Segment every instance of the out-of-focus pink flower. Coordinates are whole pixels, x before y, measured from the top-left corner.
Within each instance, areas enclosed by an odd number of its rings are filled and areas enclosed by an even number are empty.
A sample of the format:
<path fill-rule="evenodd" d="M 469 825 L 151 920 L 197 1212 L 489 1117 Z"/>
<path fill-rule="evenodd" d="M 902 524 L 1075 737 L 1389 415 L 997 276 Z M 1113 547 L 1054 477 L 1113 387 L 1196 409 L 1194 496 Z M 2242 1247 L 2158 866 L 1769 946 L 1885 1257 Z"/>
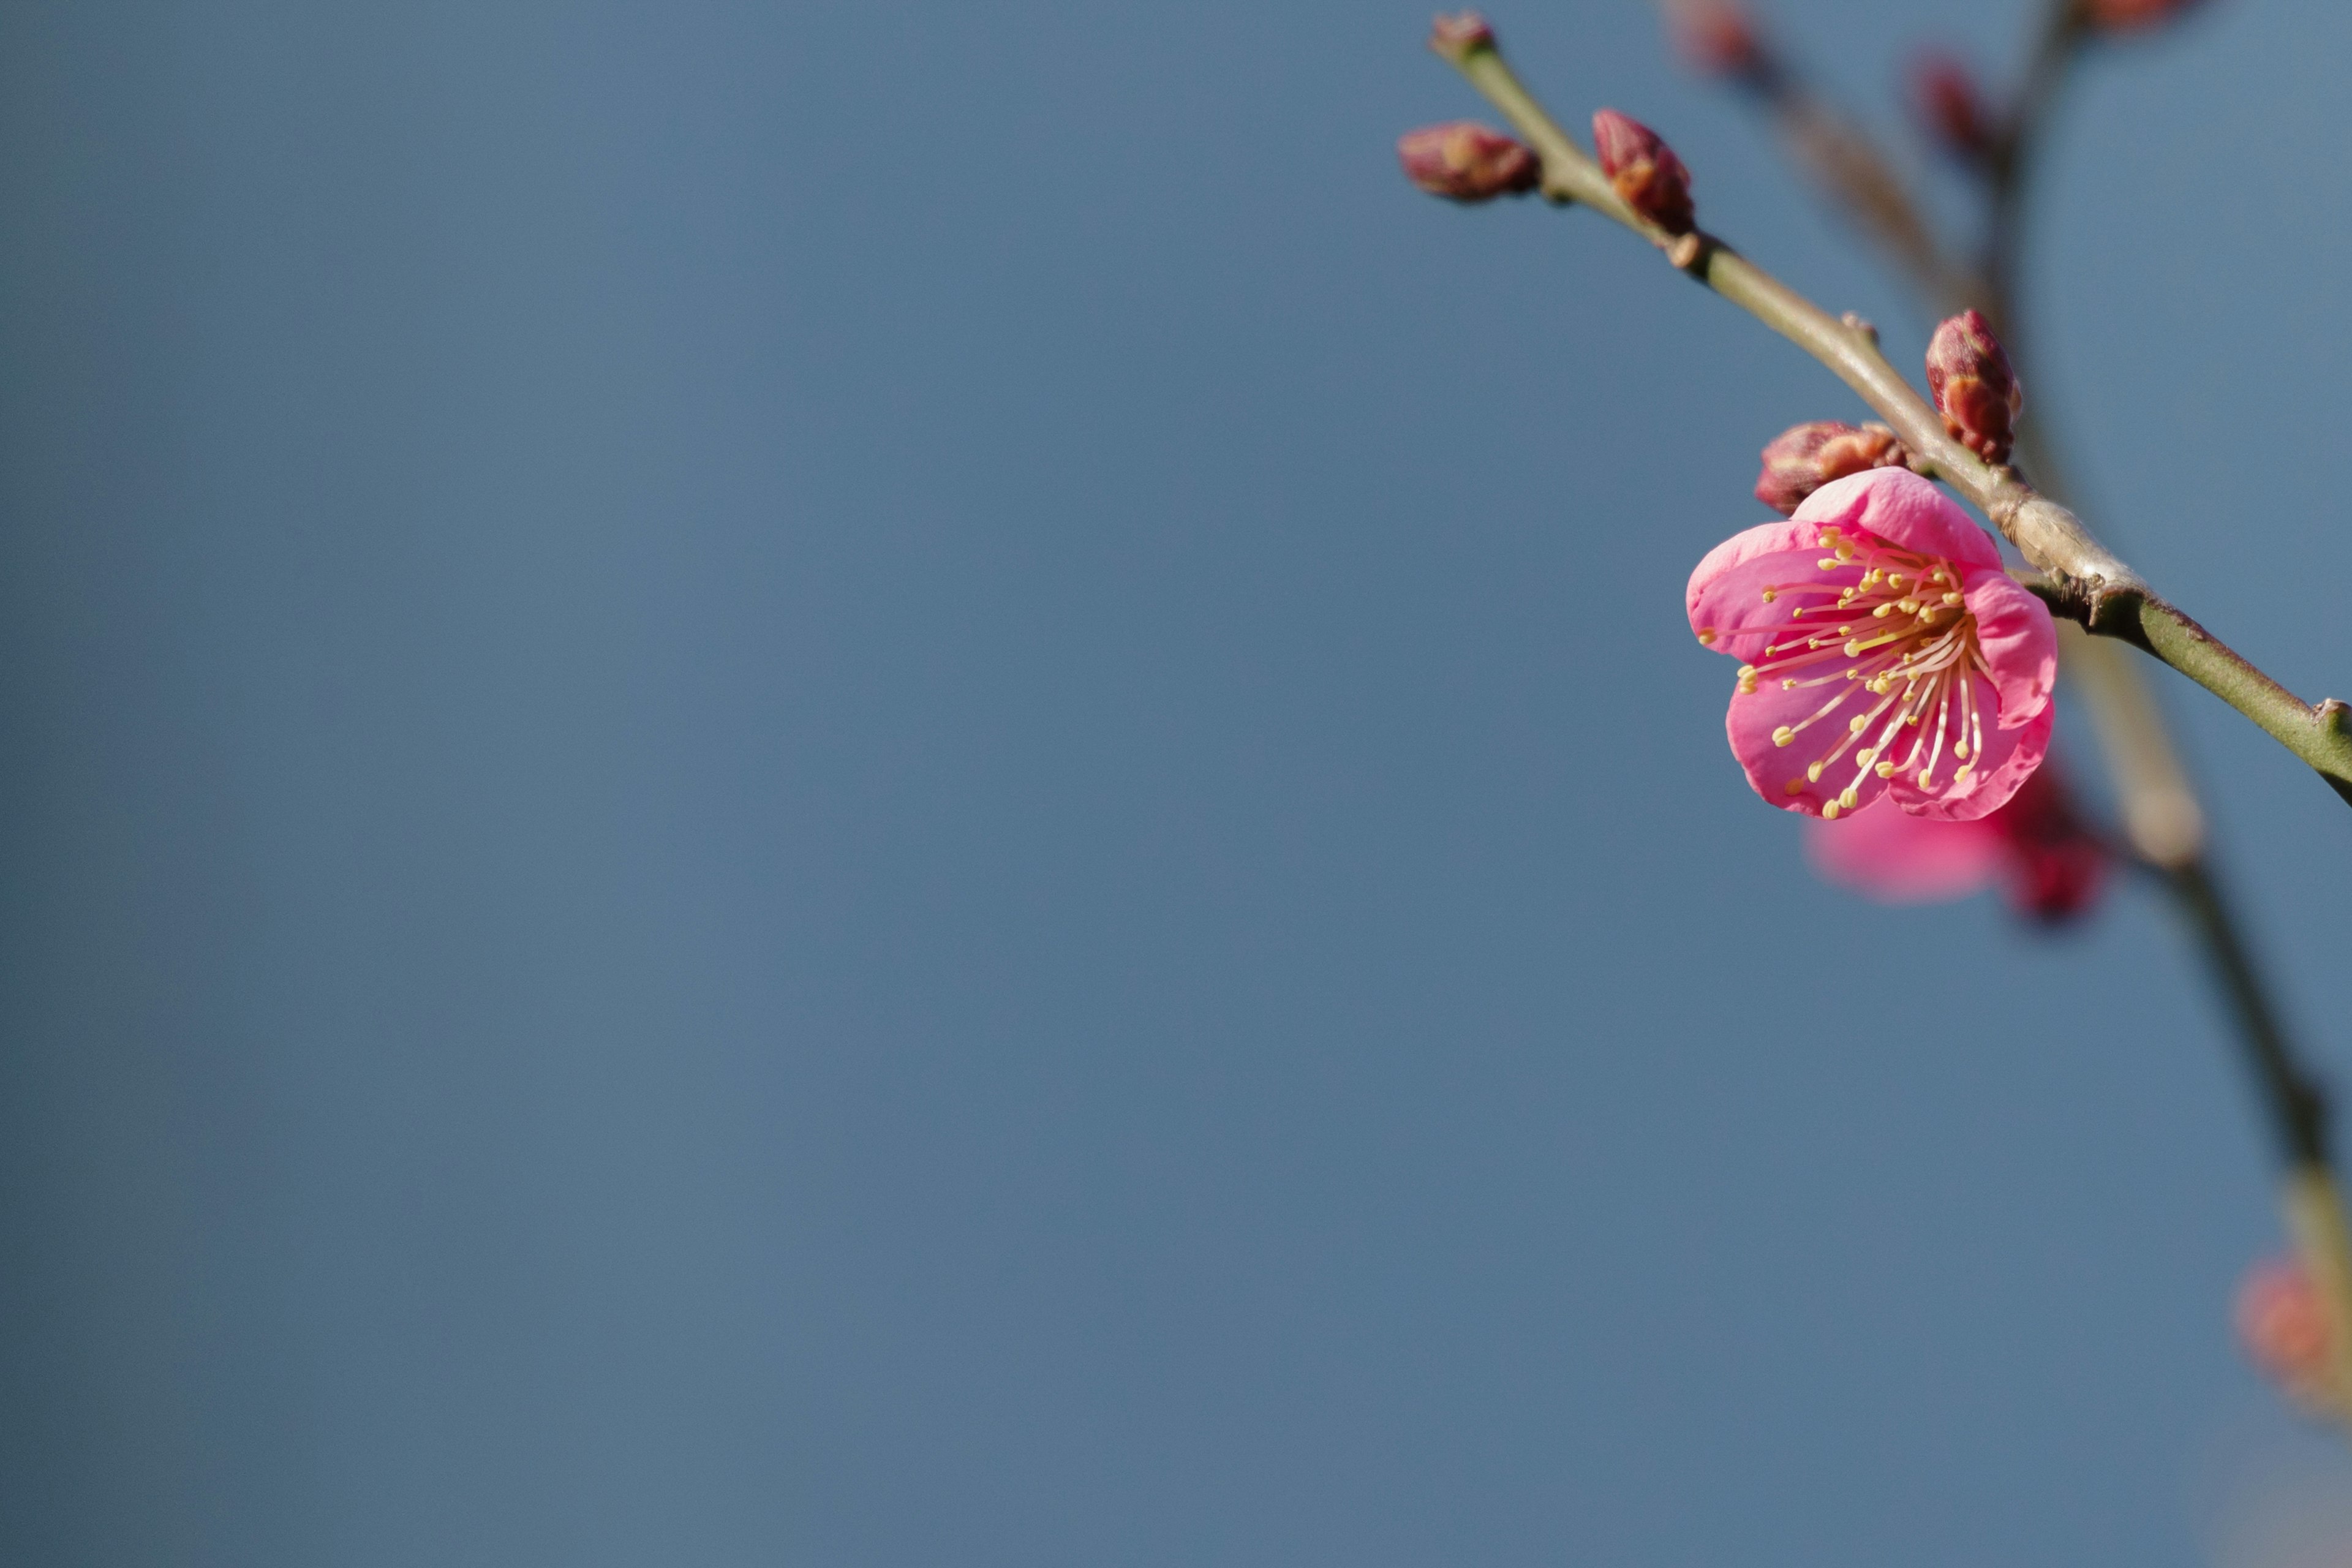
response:
<path fill-rule="evenodd" d="M 1605 108 L 1595 112 L 1592 121 L 1599 163 L 1616 191 L 1633 209 L 1672 235 L 1689 234 L 1696 223 L 1688 169 L 1666 143 L 1646 126 L 1615 110 Z"/>
<path fill-rule="evenodd" d="M 1910 73 L 1912 109 L 1920 123 L 1946 151 L 1966 163 L 1985 158 L 1992 148 L 1991 119 L 1971 70 L 1957 57 L 1938 49 L 1922 52 L 1913 62 Z"/>
<path fill-rule="evenodd" d="M 2332 1407 L 2331 1339 L 2326 1309 L 2318 1291 L 2299 1261 L 2282 1258 L 2258 1266 L 2248 1272 L 2237 1293 L 2234 1318 L 2240 1340 L 2252 1359 L 2296 1403 L 2317 1414 Z"/>
<path fill-rule="evenodd" d="M 1834 421 L 1816 421 L 1790 427 L 1763 448 L 1761 470 L 1754 492 L 1759 500 L 1785 515 L 1793 513 L 1806 498 L 1827 482 L 1876 468 L 1904 466 L 1908 460 L 1907 451 L 1886 426 L 1875 424 L 1855 426 Z"/>
<path fill-rule="evenodd" d="M 2191 9 L 2198 0 L 2087 0 L 2084 12 L 2094 27 L 2111 32 L 2123 32 L 2151 28 L 2171 21 Z"/>
<path fill-rule="evenodd" d="M 1970 308 L 1943 321 L 1932 337 L 1926 359 L 1927 380 L 1948 431 L 1990 464 L 2004 464 L 2010 456 L 2017 416 L 2021 409 L 2024 393 L 2005 353 L 1981 312 Z"/>
<path fill-rule="evenodd" d="M 1998 885 L 2020 913 L 2046 923 L 2058 924 L 2090 910 L 2103 889 L 2108 857 L 2105 846 L 2084 826 L 2053 768 L 2044 763 L 2006 804 L 1978 819 L 1942 822 L 1898 812 L 1875 811 L 1834 822 L 1810 823 L 1806 841 L 1807 857 L 1824 878 L 1889 903 L 1927 902 L 1960 897 Z"/>
<path fill-rule="evenodd" d="M 1399 160 L 1409 179 L 1423 191 L 1462 203 L 1479 203 L 1535 189 L 1540 179 L 1539 163 L 1533 151 L 1507 136 L 1473 121 L 1458 121 L 1420 128 L 1399 138 Z"/>
<path fill-rule="evenodd" d="M 1751 76 L 1763 69 L 1767 59 L 1758 32 L 1744 7 L 1734 0 L 1671 0 L 1665 10 L 1669 30 L 1678 52 L 1692 68 L 1707 75 L 1734 78 Z"/>
<path fill-rule="evenodd" d="M 1703 645 L 1743 660 L 1727 717 L 1727 738 L 1753 788 L 1771 805 L 1832 820 L 1889 798 L 1906 813 L 1954 822 L 1981 817 L 2008 801 L 2043 759 L 2051 731 L 2056 663 L 2055 626 L 2042 601 L 2007 577 L 1990 539 L 1933 483 L 1903 468 L 1877 468 L 1816 489 L 1790 521 L 1748 530 L 1715 548 L 1696 569 L 1685 592 L 1689 625 Z"/>

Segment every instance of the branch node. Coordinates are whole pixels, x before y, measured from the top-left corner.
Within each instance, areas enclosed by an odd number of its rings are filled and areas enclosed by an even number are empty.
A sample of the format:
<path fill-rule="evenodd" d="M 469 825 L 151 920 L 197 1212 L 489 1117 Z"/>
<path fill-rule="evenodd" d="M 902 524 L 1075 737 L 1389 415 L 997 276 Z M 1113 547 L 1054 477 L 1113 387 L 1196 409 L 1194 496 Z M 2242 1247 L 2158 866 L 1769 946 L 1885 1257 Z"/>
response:
<path fill-rule="evenodd" d="M 1873 349 L 1878 348 L 1880 342 L 1878 330 L 1874 323 L 1854 311 L 1848 310 L 1841 317 L 1843 324 L 1861 337 Z"/>
<path fill-rule="evenodd" d="M 1680 236 L 1664 247 L 1667 259 L 1677 269 L 1696 277 L 1704 276 L 1699 265 L 1704 256 L 1716 245 L 1712 238 L 1696 230 Z"/>

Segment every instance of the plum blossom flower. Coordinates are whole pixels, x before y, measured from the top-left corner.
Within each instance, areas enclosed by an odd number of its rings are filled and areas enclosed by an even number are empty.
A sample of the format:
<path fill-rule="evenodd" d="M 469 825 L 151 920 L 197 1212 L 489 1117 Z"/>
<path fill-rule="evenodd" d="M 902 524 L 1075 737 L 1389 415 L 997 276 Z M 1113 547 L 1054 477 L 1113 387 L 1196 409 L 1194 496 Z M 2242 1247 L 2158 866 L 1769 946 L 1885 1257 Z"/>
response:
<path fill-rule="evenodd" d="M 1942 822 L 1897 811 L 1878 811 L 1835 822 L 1809 823 L 1807 857 L 1822 877 L 1890 904 L 1952 900 L 1999 885 L 2018 913 L 2052 926 L 2084 914 L 2095 905 L 2104 884 L 2109 856 L 2105 845 L 2083 825 L 2053 768 L 2045 763 L 2023 783 L 2008 803 L 1978 819 Z"/>
<path fill-rule="evenodd" d="M 1690 626 L 1703 645 L 1741 659 L 1726 731 L 1752 787 L 1771 805 L 1832 820 L 1890 799 L 1906 813 L 1950 822 L 1980 818 L 2008 801 L 2043 759 L 2051 732 L 2056 663 L 2055 626 L 2042 601 L 2007 577 L 1992 542 L 1935 484 L 1906 469 L 1883 468 L 1834 481 L 1813 492 L 1789 521 L 1751 529 L 1717 546 L 1696 569 L 1685 594 Z"/>
<path fill-rule="evenodd" d="M 2311 1279 L 2298 1260 L 2282 1258 L 2259 1266 L 2247 1273 L 2237 1292 L 2234 1315 L 2239 1338 L 2252 1358 L 2294 1403 L 2315 1415 L 2334 1407 L 2331 1387 L 2331 1338 L 2326 1309 Z"/>

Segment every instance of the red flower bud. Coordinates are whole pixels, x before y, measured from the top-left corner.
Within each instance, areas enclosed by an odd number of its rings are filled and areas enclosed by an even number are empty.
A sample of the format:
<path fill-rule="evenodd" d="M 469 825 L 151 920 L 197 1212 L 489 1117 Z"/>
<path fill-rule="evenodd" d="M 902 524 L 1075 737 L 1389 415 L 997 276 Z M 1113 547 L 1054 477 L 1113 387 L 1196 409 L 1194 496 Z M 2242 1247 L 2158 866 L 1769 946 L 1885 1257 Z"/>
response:
<path fill-rule="evenodd" d="M 1470 54 L 1483 48 L 1493 48 L 1496 41 L 1492 27 L 1478 12 L 1466 10 L 1454 15 L 1440 13 L 1433 18 L 1428 45 L 1433 51 L 1457 66 Z"/>
<path fill-rule="evenodd" d="M 1993 138 L 1990 119 L 1972 73 L 1957 57 L 1938 51 L 1921 54 L 1913 63 L 1910 79 L 1913 111 L 1923 127 L 1948 153 L 1965 162 L 1981 161 L 1990 151 Z"/>
<path fill-rule="evenodd" d="M 1734 0 L 1670 0 L 1665 12 L 1676 49 L 1693 68 L 1709 76 L 1743 79 L 1761 73 L 1767 59 L 1758 34 L 1744 9 Z"/>
<path fill-rule="evenodd" d="M 1948 433 L 1988 461 L 1996 465 L 2007 462 L 2013 438 L 2013 425 L 2023 401 L 2022 390 L 2004 353 L 1981 314 L 1972 309 L 1943 321 L 1933 336 L 1927 356 L 1927 379 Z"/>
<path fill-rule="evenodd" d="M 1762 449 L 1762 469 L 1754 490 L 1758 500 L 1785 515 L 1792 512 L 1812 491 L 1835 479 L 1876 468 L 1906 466 L 1908 453 L 1886 426 L 1873 424 L 1859 427 L 1834 421 L 1817 421 L 1790 427 Z"/>
<path fill-rule="evenodd" d="M 2015 910 L 2045 924 L 2058 925 L 2086 912 L 2095 904 L 2104 886 L 2108 853 L 2103 842 L 2084 825 L 2055 767 L 2047 763 L 2020 785 L 2016 795 L 1990 816 L 2006 837 L 2011 859 L 2004 888 Z"/>
<path fill-rule="evenodd" d="M 1511 138 L 1475 122 L 1459 121 L 1421 128 L 1407 133 L 1397 142 L 1400 162 L 1408 177 L 1422 190 L 1462 203 L 1476 203 L 1534 190 L 1540 179 L 1540 163 L 1532 151 Z"/>
<path fill-rule="evenodd" d="M 2197 0 L 2085 0 L 2084 15 L 2094 28 L 2110 32 L 2125 32 L 2152 28 L 2168 23 L 2192 8 Z"/>
<path fill-rule="evenodd" d="M 1672 235 L 1691 233 L 1695 220 L 1688 170 L 1668 146 L 1647 127 L 1612 110 L 1603 109 L 1595 113 L 1592 123 L 1601 167 L 1621 196 L 1637 212 Z"/>
<path fill-rule="evenodd" d="M 2331 1335 L 2325 1304 L 2300 1262 L 2284 1258 L 2250 1270 L 2237 1294 L 2234 1315 L 2240 1340 L 2256 1363 L 2294 1401 L 2316 1415 L 2335 1406 L 2330 1386 L 2332 1379 Z"/>

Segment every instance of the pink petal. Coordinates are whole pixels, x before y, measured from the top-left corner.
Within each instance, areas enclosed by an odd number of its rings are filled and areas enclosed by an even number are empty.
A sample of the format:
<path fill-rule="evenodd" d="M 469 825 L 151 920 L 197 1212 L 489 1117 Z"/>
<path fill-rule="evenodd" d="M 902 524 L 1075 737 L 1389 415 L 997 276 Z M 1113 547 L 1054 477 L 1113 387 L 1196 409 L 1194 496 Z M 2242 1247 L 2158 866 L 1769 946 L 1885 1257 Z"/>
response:
<path fill-rule="evenodd" d="M 2009 801 L 2046 755 L 2055 715 L 2055 707 L 2048 702 L 2021 727 L 2010 730 L 1992 723 L 1984 727 L 1985 749 L 1965 781 L 1955 781 L 1959 761 L 1954 756 L 1949 733 L 1934 773 L 1937 787 L 1924 795 L 1916 786 L 1915 773 L 1899 774 L 1891 782 L 1893 800 L 1906 812 L 1933 820 L 1955 822 L 1980 818 Z M 1972 674 L 1976 701 L 1989 711 L 1994 698 L 1991 684 L 1980 674 Z M 1921 722 L 1931 737 L 1936 720 L 1932 712 Z M 1900 763 L 1909 755 L 1907 743 L 1893 758 Z"/>
<path fill-rule="evenodd" d="M 1762 597 L 1766 587 L 1830 583 L 1841 587 L 1861 576 L 1859 565 L 1841 566 L 1825 573 L 1819 565 L 1822 547 L 1817 542 L 1808 548 L 1763 552 L 1748 555 L 1730 568 L 1714 573 L 1703 587 L 1695 574 L 1686 603 L 1692 629 L 1706 647 L 1748 660 L 1759 657 L 1773 641 L 1801 635 L 1807 623 L 1792 619 L 1791 611 L 1800 605 L 1829 604 L 1829 596 L 1800 594 L 1774 603 Z"/>
<path fill-rule="evenodd" d="M 1872 469 L 1822 485 L 1799 506 L 1790 521 L 1869 532 L 1897 547 L 1924 555 L 1945 558 L 1961 566 L 2000 567 L 1999 549 L 1968 513 L 1931 481 L 1903 468 Z"/>
<path fill-rule="evenodd" d="M 1787 621 L 1787 606 L 1774 607 L 1761 599 L 1760 589 L 1768 584 L 1816 577 L 1821 548 L 1819 528 L 1811 524 L 1778 521 L 1746 530 L 1713 548 L 1696 568 L 1686 586 L 1686 608 L 1694 633 L 1711 647 L 1719 645 L 1706 634 L 1724 637 L 1747 632 L 1772 630 Z M 1769 559 L 1778 564 L 1760 569 L 1756 563 Z"/>
<path fill-rule="evenodd" d="M 2005 872 L 2011 855 L 2007 833 L 1998 826 L 1980 820 L 1945 823 L 1884 807 L 1853 816 L 1809 824 L 1804 840 L 1807 858 L 1822 877 L 1886 902 L 1908 903 L 1959 898 L 1991 885 Z"/>
<path fill-rule="evenodd" d="M 1888 788 L 1874 771 L 1858 769 L 1855 757 L 1875 733 L 1853 741 L 1816 783 L 1807 778 L 1807 768 L 1849 733 L 1849 718 L 1868 712 L 1876 700 L 1855 682 L 1785 690 L 1780 680 L 1768 675 L 1759 679 L 1756 692 L 1733 695 L 1727 717 L 1727 735 L 1752 788 L 1771 805 L 1816 816 L 1850 784 L 1857 787 L 1856 811 L 1865 809 Z M 1788 746 L 1777 745 L 1772 738 L 1777 729 L 1803 722 L 1842 690 L 1853 693 L 1839 708 L 1800 732 Z M 1810 667 L 1800 673 L 1809 676 L 1837 670 L 1834 665 Z"/>
<path fill-rule="evenodd" d="M 1998 570 L 1964 573 L 1966 608 L 1978 621 L 1978 638 L 2000 696 L 2000 724 L 2004 728 L 2018 728 L 2043 710 L 2050 701 L 2057 673 L 2057 643 L 2053 619 L 2041 599 Z"/>

